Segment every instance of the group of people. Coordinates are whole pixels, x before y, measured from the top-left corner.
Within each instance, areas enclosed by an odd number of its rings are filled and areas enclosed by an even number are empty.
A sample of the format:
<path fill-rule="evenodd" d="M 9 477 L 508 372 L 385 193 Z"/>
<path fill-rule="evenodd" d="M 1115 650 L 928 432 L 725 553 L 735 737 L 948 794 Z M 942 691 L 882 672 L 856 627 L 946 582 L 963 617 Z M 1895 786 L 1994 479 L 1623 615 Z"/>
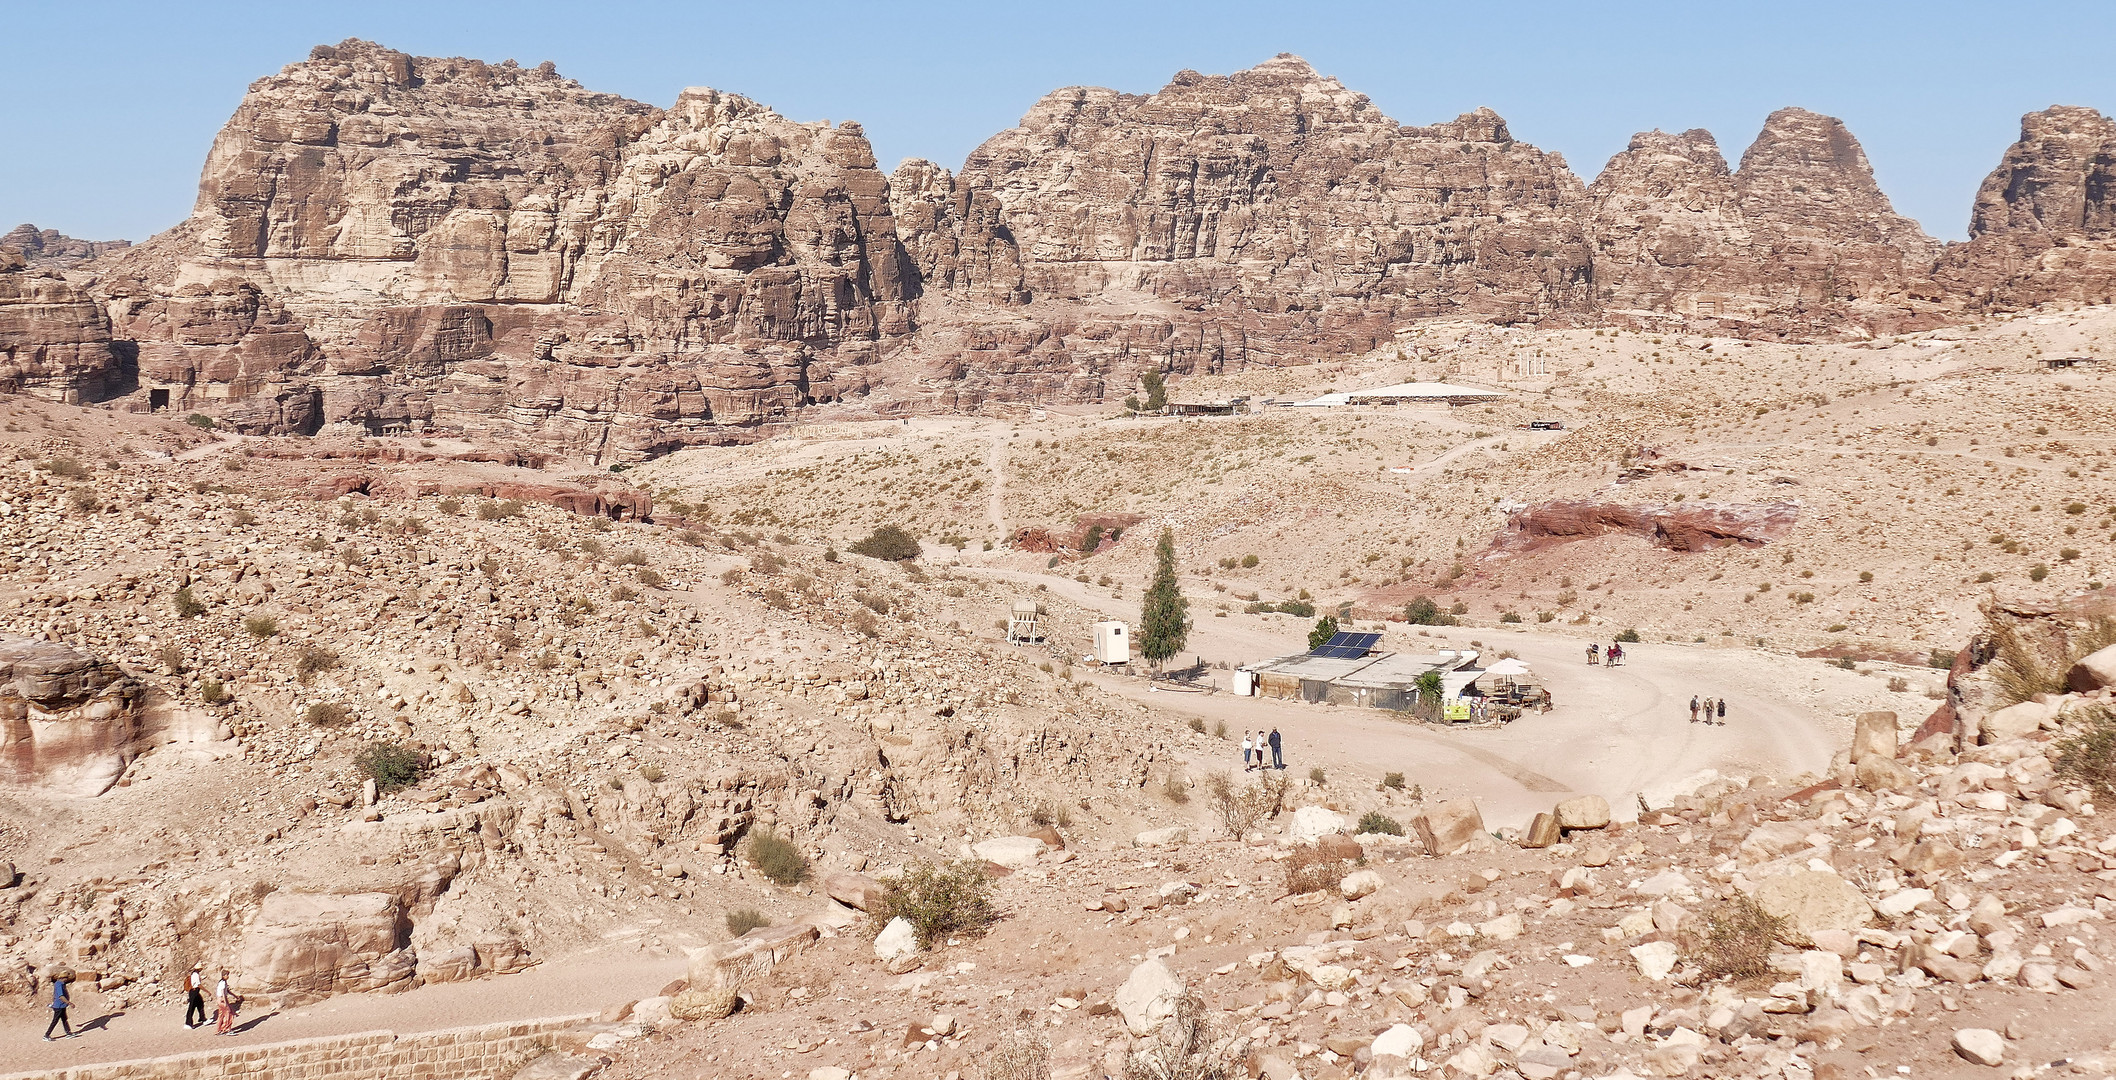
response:
<path fill-rule="evenodd" d="M 1613 642 L 1609 645 L 1605 653 L 1600 644 L 1596 642 L 1587 645 L 1587 663 L 1591 666 L 1602 663 L 1606 655 L 1606 666 L 1619 666 L 1625 656 L 1621 643 Z"/>
<path fill-rule="evenodd" d="M 72 1006 L 71 988 L 75 977 L 72 971 L 63 969 L 51 975 L 50 1021 L 44 1034 L 45 1041 L 56 1041 L 53 1032 L 60 1032 L 59 1038 L 76 1038 L 82 1033 L 71 1028 L 68 1009 Z M 185 1027 L 190 1030 L 206 1026 L 205 988 L 206 978 L 202 964 L 195 964 L 185 979 L 186 999 Z M 214 990 L 216 1026 L 216 1035 L 233 1035 L 235 1018 L 242 999 L 232 990 L 227 972 L 222 970 Z"/>
<path fill-rule="evenodd" d="M 1245 733 L 1241 742 L 1245 770 L 1269 768 L 1283 770 L 1282 741 L 1279 731 L 1274 728 L 1267 733 L 1259 729 L 1253 737 Z M 1266 756 L 1268 750 L 1268 765 Z"/>
<path fill-rule="evenodd" d="M 1726 703 L 1724 699 L 1700 698 L 1694 695 L 1690 703 L 1691 722 L 1724 725 L 1726 713 Z"/>

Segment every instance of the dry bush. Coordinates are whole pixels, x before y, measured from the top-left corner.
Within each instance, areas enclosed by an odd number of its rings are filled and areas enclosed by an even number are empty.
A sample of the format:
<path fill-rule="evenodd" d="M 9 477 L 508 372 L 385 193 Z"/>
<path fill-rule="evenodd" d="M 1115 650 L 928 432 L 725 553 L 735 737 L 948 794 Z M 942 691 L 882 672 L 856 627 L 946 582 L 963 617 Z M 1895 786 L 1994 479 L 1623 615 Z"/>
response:
<path fill-rule="evenodd" d="M 1355 832 L 1404 836 L 1402 824 L 1376 810 L 1367 812 L 1359 822 Z"/>
<path fill-rule="evenodd" d="M 1304 845 L 1293 849 L 1289 858 L 1284 862 L 1285 894 L 1290 896 L 1335 890 L 1353 865 L 1351 860 L 1331 855 L 1312 845 Z"/>
<path fill-rule="evenodd" d="M 954 935 L 981 933 L 999 918 L 990 896 L 991 884 L 980 864 L 972 859 L 944 865 L 921 861 L 905 869 L 898 877 L 889 881 L 869 920 L 876 933 L 900 916 L 912 925 L 920 948 L 926 950 Z"/>
<path fill-rule="evenodd" d="M 1234 839 L 1244 838 L 1267 818 L 1275 817 L 1282 811 L 1288 782 L 1283 772 L 1272 771 L 1253 785 L 1236 785 L 1226 774 L 1216 774 L 1207 781 L 1214 812 Z"/>
<path fill-rule="evenodd" d="M 2116 619 L 2099 615 L 2083 627 L 2066 626 L 2047 628 L 2041 632 L 1999 611 L 1994 605 L 1984 605 L 1985 636 L 1994 659 L 1989 667 L 2003 700 L 2010 704 L 2028 700 L 2040 693 L 2065 693 L 2067 671 L 2081 658 L 2116 642 Z"/>
<path fill-rule="evenodd" d="M 1171 772 L 1165 777 L 1162 789 L 1162 795 L 1170 802 L 1177 805 L 1187 804 L 1190 799 L 1187 783 L 1176 772 Z"/>
<path fill-rule="evenodd" d="M 2058 743 L 2056 749 L 2057 774 L 2063 778 L 2089 788 L 2104 802 L 2116 802 L 2116 715 L 2107 706 L 2096 706 L 2066 726 L 2072 728 Z"/>
<path fill-rule="evenodd" d="M 277 636 L 279 629 L 275 619 L 269 616 L 254 615 L 243 618 L 242 625 L 244 631 L 254 638 L 262 640 Z"/>
<path fill-rule="evenodd" d="M 76 487 L 70 490 L 67 497 L 69 505 L 76 511 L 83 513 L 93 513 L 102 509 L 102 503 L 94 493 L 85 488 Z"/>
<path fill-rule="evenodd" d="M 1738 894 L 1708 914 L 1693 959 L 1709 978 L 1742 981 L 1760 979 L 1770 975 L 1769 958 L 1778 942 L 1792 936 L 1787 923 L 1763 909 L 1751 896 Z"/>
<path fill-rule="evenodd" d="M 725 923 L 731 936 L 740 937 L 753 929 L 768 927 L 772 924 L 768 917 L 755 908 L 742 908 L 729 911 L 725 916 Z"/>
<path fill-rule="evenodd" d="M 177 590 L 173 595 L 173 603 L 176 614 L 181 618 L 193 618 L 206 612 L 206 605 L 195 597 L 190 587 L 186 586 Z"/>
<path fill-rule="evenodd" d="M 329 728 L 343 725 L 348 719 L 348 711 L 343 705 L 329 702 L 312 703 L 304 712 L 304 721 L 312 726 Z"/>
<path fill-rule="evenodd" d="M 58 454 L 40 463 L 39 468 L 55 476 L 68 479 L 80 479 L 88 477 L 91 473 L 90 468 L 74 458 Z"/>
<path fill-rule="evenodd" d="M 1123 1080 L 1232 1080 L 1247 1073 L 1226 1057 L 1225 1048 L 1216 1044 L 1212 1027 L 1205 1018 L 1205 1006 L 1196 996 L 1187 994 L 1177 1001 L 1175 1011 L 1152 1037 L 1137 1044 L 1126 1063 Z"/>
<path fill-rule="evenodd" d="M 185 655 L 180 646 L 171 643 L 161 646 L 157 653 L 157 658 L 169 674 L 176 675 L 184 674 L 186 667 Z"/>
<path fill-rule="evenodd" d="M 1049 1065 L 1050 1049 L 1048 1038 L 1038 1032 L 1034 1012 L 1024 1009 L 1018 1011 L 1013 1022 L 993 1046 L 980 1057 L 979 1066 L 984 1080 L 1049 1080 L 1051 1074 Z"/>
<path fill-rule="evenodd" d="M 209 705 L 221 704 L 229 700 L 231 695 L 227 692 L 223 683 L 219 680 L 210 678 L 200 680 L 198 691 L 201 701 Z"/>
<path fill-rule="evenodd" d="M 792 886 L 804 881 L 810 873 L 809 862 L 796 845 L 767 828 L 751 834 L 746 845 L 746 854 L 751 863 L 769 878 L 782 886 Z"/>

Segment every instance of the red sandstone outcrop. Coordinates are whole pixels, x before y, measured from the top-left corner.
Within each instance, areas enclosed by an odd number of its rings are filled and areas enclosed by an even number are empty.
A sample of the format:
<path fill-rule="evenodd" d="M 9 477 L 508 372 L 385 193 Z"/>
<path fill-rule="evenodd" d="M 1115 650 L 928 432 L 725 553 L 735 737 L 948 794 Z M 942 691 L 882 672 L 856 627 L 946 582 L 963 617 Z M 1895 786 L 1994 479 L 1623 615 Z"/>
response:
<path fill-rule="evenodd" d="M 142 733 L 141 686 L 114 664 L 60 643 L 15 638 L 0 640 L 0 780 L 62 794 L 96 796 L 111 788 L 136 754 Z"/>
<path fill-rule="evenodd" d="M 38 230 L 34 224 L 24 223 L 0 237 L 0 248 L 14 248 L 31 268 L 64 269 L 130 246 L 130 241 L 86 241 L 65 235 L 53 229 Z"/>
<path fill-rule="evenodd" d="M 1956 308 L 2104 297 L 2116 283 L 2111 122 L 2087 108 L 2039 112 L 1979 197 L 1972 242 L 1946 251 L 1893 210 L 1842 122 L 1797 108 L 1776 111 L 1733 171 L 1708 133 L 1642 133 L 1586 188 L 1559 157 L 1519 141 L 1489 109 L 1430 126 L 1400 126 L 1365 98 L 1288 54 L 1226 77 L 1184 72 L 1149 96 L 1078 86 L 1047 95 L 953 171 L 913 158 L 885 179 L 859 124 L 797 124 L 748 99 L 708 89 L 686 90 L 667 110 L 586 89 L 551 68 L 410 56 L 352 39 L 256 83 L 214 143 L 191 218 L 141 246 L 113 251 L 22 229 L 43 251 L 98 254 L 86 292 L 0 248 L 0 389 L 212 414 L 246 433 L 443 431 L 486 442 L 524 440 L 599 460 L 648 457 L 683 445 L 730 441 L 847 401 L 888 413 L 1012 401 L 1091 401 L 1129 388 L 1143 369 L 1206 372 L 1364 352 L 1418 319 L 1457 315 L 1497 321 L 1686 323 L 1721 333 L 1824 339 L 1930 326 Z"/>
<path fill-rule="evenodd" d="M 1787 503 L 1724 505 L 1692 503 L 1686 506 L 1620 504 L 1586 501 L 1554 501 L 1534 505 L 1513 514 L 1495 547 L 1513 551 L 1531 550 L 1612 533 L 1628 533 L 1647 538 L 1657 546 L 1677 551 L 1698 551 L 1729 544 L 1756 546 L 1784 537 L 1799 520 L 1800 507 Z"/>
<path fill-rule="evenodd" d="M 2116 302 L 2116 121 L 2090 108 L 2056 106 L 2023 117 L 2020 137 L 1980 188 L 1971 218 L 1969 243 L 1948 246 L 1936 273 L 1936 285 L 1972 307 L 2006 309 L 2056 300 L 2092 303 Z"/>

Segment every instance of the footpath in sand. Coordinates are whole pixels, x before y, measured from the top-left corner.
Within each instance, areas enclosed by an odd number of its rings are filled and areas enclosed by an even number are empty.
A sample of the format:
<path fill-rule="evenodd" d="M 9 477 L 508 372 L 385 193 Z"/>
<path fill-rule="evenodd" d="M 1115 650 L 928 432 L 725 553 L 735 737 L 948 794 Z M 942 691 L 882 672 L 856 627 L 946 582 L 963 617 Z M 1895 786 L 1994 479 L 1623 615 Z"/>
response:
<path fill-rule="evenodd" d="M 1381 649 L 1469 648 L 1478 639 L 1487 659 L 1504 648 L 1520 655 L 1551 690 L 1556 707 L 1504 725 L 1452 728 L 1406 722 L 1385 711 L 1234 696 L 1219 665 L 1233 666 L 1302 651 L 1309 622 L 1285 616 L 1234 615 L 1197 619 L 1182 659 L 1199 658 L 1211 665 L 1220 693 L 1152 691 L 1142 677 L 1080 670 L 1099 685 L 1159 710 L 1225 724 L 1230 736 L 1225 760 L 1189 762 L 1197 772 L 1240 768 L 1238 741 L 1243 730 L 1280 729 L 1289 770 L 1321 765 L 1327 774 L 1377 782 L 1390 771 L 1436 795 L 1477 797 L 1489 826 L 1522 825 L 1565 793 L 1599 793 L 1626 819 L 1636 812 L 1639 795 L 1658 806 L 1707 769 L 1731 776 L 1820 774 L 1848 738 L 1856 712 L 1878 708 L 1919 716 L 1933 705 L 1916 692 L 1891 693 L 1883 676 L 1864 676 L 1817 661 L 1759 650 L 1649 643 L 1628 645 L 1625 665 L 1613 668 L 1585 664 L 1586 639 L 1562 633 L 1470 627 L 1434 629 L 1430 640 L 1403 626 L 1390 626 Z M 1116 619 L 1137 620 L 1137 601 L 1073 581 L 987 569 L 991 576 L 1046 583 L 1058 595 Z M 1691 723 L 1687 704 L 1693 696 L 1727 700 L 1725 725 Z"/>
<path fill-rule="evenodd" d="M 624 943 L 558 960 L 510 976 L 425 986 L 401 993 L 344 995 L 284 1011 L 252 1010 L 237 1016 L 237 1035 L 218 1037 L 210 1026 L 190 1031 L 182 1026 L 182 1007 L 112 1012 L 93 989 L 77 989 L 70 1018 L 81 1037 L 45 1043 L 40 1036 L 50 1016 L 42 998 L 31 1008 L 19 996 L 0 1012 L 0 1073 L 133 1060 L 381 1030 L 400 1034 L 593 1012 L 642 997 L 686 972 L 686 959 Z"/>

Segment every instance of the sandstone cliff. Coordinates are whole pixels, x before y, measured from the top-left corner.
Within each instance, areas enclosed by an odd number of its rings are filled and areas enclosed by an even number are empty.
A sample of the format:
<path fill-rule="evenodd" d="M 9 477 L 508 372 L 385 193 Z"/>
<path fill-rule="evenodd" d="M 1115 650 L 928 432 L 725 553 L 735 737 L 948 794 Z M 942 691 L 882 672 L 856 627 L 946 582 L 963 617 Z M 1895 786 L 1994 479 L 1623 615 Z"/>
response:
<path fill-rule="evenodd" d="M 1937 284 L 1964 304 L 1979 309 L 2011 309 L 2055 300 L 2090 303 L 2116 303 L 2116 121 L 2090 108 L 2058 106 L 2023 117 L 2021 135 L 1979 190 L 1971 218 L 1969 243 L 1950 246 L 1938 265 Z"/>
<path fill-rule="evenodd" d="M 256 82 L 210 151 L 193 216 L 145 245 L 104 254 L 68 283 L 9 253 L 0 275 L 0 388 L 210 414 L 250 432 L 436 430 L 484 440 L 526 440 L 598 460 L 642 458 L 686 444 L 734 440 L 828 409 L 973 409 L 993 401 L 1082 401 L 1122 395 L 1144 370 L 1208 373 L 1366 352 L 1422 318 L 1562 325 L 1605 321 L 1804 341 L 1930 327 L 1964 309 L 2104 298 L 2116 279 L 2110 121 L 2085 108 L 2036 113 L 1979 198 L 1972 241 L 1946 250 L 1892 208 L 1843 122 L 1796 108 L 1774 112 L 1733 171 L 1708 132 L 1642 133 L 1586 187 L 1558 157 L 1521 142 L 1487 109 L 1428 127 L 1399 126 L 1365 98 L 1288 54 L 1226 77 L 1184 72 L 1148 96 L 1080 86 L 1052 92 L 953 171 L 913 158 L 885 178 L 859 125 L 797 124 L 746 98 L 688 89 L 667 110 L 586 89 L 545 66 L 413 57 L 355 39 Z"/>
<path fill-rule="evenodd" d="M 86 241 L 65 235 L 53 229 L 40 230 L 33 224 L 25 223 L 4 234 L 0 234 L 0 248 L 13 248 L 30 267 L 64 269 L 131 246 L 129 241 Z"/>

